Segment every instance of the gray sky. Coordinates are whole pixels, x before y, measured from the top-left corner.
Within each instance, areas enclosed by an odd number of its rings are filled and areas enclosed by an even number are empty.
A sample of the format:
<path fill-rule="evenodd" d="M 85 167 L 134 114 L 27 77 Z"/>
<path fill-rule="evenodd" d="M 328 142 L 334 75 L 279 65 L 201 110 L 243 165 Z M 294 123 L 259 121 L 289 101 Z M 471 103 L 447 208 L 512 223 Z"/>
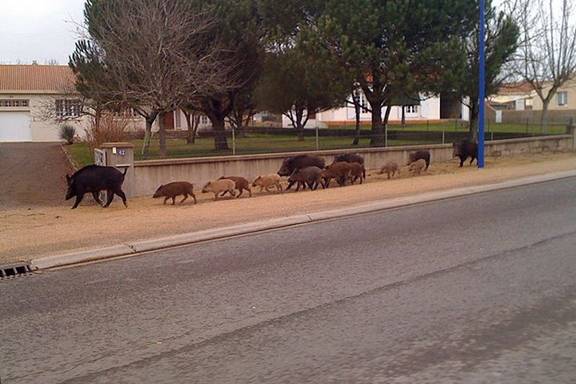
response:
<path fill-rule="evenodd" d="M 84 0 L 0 0 L 0 63 L 30 63 L 35 60 L 42 64 L 51 59 L 56 60 L 61 64 L 67 64 L 69 54 L 73 51 L 75 42 L 78 36 L 76 23 L 83 23 L 83 10 Z"/>
<path fill-rule="evenodd" d="M 83 12 L 84 0 L 0 0 L 0 64 L 15 63 L 30 63 L 36 59 L 41 65 L 50 60 L 55 60 L 61 64 L 68 64 L 68 56 L 74 51 L 74 44 L 78 37 L 78 25 L 83 22 Z M 494 4 L 500 4 L 505 0 L 494 0 Z"/>

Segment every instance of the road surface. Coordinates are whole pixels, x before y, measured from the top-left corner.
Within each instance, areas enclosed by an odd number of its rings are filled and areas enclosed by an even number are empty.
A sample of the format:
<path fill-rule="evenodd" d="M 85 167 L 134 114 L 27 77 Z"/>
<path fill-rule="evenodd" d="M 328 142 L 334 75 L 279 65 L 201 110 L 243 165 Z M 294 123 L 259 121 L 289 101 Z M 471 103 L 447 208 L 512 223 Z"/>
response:
<path fill-rule="evenodd" d="M 3 384 L 20 383 L 380 383 L 548 383 L 576 383 L 576 178 L 438 202 L 167 250 L 137 257 L 94 264 L 0 282 L 0 375 Z"/>

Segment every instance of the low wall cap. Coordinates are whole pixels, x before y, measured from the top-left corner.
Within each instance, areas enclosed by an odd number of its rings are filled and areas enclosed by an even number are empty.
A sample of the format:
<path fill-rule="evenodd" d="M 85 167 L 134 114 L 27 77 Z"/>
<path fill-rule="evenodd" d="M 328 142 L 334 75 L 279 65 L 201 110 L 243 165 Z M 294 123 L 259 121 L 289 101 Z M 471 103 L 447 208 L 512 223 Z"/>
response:
<path fill-rule="evenodd" d="M 129 142 L 113 142 L 109 143 L 104 143 L 100 145 L 100 148 L 111 148 L 115 147 L 130 148 L 134 148 L 134 144 Z"/>

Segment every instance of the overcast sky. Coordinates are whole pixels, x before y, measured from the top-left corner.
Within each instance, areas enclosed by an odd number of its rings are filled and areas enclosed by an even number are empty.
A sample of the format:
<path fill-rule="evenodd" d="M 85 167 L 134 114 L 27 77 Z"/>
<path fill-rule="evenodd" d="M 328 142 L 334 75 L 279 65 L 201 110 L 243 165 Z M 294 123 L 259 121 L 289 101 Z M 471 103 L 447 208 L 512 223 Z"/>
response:
<path fill-rule="evenodd" d="M 35 60 L 42 64 L 49 60 L 55 60 L 62 64 L 67 64 L 69 55 L 74 49 L 74 44 L 78 36 L 76 23 L 83 23 L 83 10 L 84 0 L 0 0 L 0 63 L 30 63 Z"/>
<path fill-rule="evenodd" d="M 35 60 L 42 65 L 50 60 L 55 60 L 61 64 L 68 64 L 68 56 L 74 51 L 74 44 L 78 37 L 78 25 L 83 23 L 83 10 L 84 0 L 0 0 L 0 63 L 30 63 Z M 499 4 L 504 0 L 494 0 L 495 4 Z"/>

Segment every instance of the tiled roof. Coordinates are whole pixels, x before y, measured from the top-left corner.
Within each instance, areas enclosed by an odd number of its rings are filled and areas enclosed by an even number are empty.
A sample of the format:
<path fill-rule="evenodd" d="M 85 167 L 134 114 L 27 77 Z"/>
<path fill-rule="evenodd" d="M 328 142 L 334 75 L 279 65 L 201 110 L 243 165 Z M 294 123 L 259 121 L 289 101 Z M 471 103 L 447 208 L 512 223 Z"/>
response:
<path fill-rule="evenodd" d="M 500 88 L 498 92 L 499 95 L 506 95 L 525 94 L 529 94 L 533 90 L 531 85 L 527 82 L 520 82 L 516 83 L 509 83 L 503 84 Z"/>
<path fill-rule="evenodd" d="M 39 92 L 69 92 L 74 90 L 75 77 L 72 71 L 68 66 L 60 65 L 0 65 L 0 92 L 11 91 L 22 93 L 26 91 Z"/>

